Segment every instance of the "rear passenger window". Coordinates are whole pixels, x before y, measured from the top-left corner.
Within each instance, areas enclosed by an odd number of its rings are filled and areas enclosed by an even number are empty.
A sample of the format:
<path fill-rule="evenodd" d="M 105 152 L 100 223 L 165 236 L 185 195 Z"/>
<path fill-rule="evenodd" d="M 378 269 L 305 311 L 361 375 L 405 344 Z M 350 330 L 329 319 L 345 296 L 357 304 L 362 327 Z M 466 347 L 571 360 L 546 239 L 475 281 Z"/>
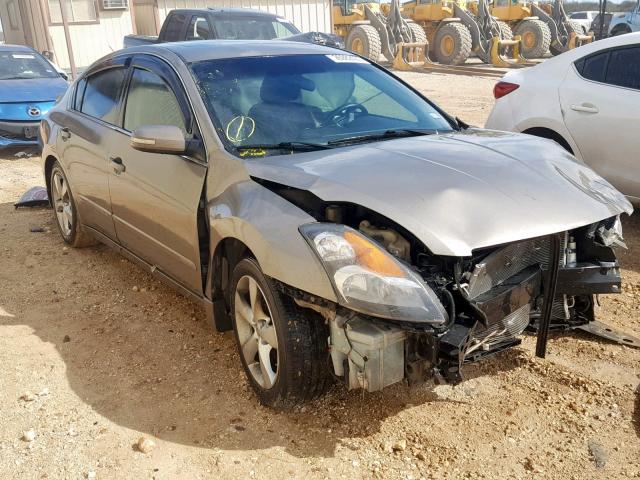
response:
<path fill-rule="evenodd" d="M 99 72 L 88 77 L 80 107 L 80 111 L 88 115 L 112 124 L 117 124 L 118 102 L 125 77 L 125 68 L 112 68 L 107 70 Z"/>
<path fill-rule="evenodd" d="M 190 23 L 189 27 L 187 31 L 187 40 L 207 40 L 213 38 L 211 33 L 207 19 L 201 16 L 193 16 Z"/>
<path fill-rule="evenodd" d="M 81 110 L 81 107 L 87 80 L 85 77 L 78 82 L 75 90 L 75 94 L 73 104 L 73 109 L 79 111 Z"/>
<path fill-rule="evenodd" d="M 124 128 L 130 132 L 141 126 L 148 125 L 168 125 L 177 126 L 186 134 L 187 130 L 184 117 L 178 101 L 172 90 L 159 76 L 152 72 L 135 68 L 132 76 L 125 108 Z"/>
<path fill-rule="evenodd" d="M 186 22 L 186 16 L 181 14 L 174 14 L 169 17 L 164 34 L 164 40 L 169 41 L 179 41 L 184 39 L 181 38 L 182 32 Z"/>
<path fill-rule="evenodd" d="M 581 59 L 575 63 L 575 65 L 579 73 L 586 79 L 600 82 L 604 82 L 606 76 L 606 72 L 609 55 L 609 52 L 607 51 Z"/>
<path fill-rule="evenodd" d="M 611 51 L 606 77 L 606 83 L 613 85 L 640 90 L 640 47 L 633 47 L 621 49 Z"/>

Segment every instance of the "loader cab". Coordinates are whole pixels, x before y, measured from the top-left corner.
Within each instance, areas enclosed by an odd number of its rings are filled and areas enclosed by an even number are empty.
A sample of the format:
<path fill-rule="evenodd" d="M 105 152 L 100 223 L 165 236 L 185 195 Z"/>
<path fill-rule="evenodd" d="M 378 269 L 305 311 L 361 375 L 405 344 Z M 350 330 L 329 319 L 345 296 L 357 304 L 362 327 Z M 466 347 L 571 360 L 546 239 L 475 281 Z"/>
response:
<path fill-rule="evenodd" d="M 379 9 L 380 7 L 380 0 L 333 0 L 332 6 L 333 4 L 334 16 L 338 8 L 342 17 L 348 17 L 352 15 L 354 9 L 359 11 L 363 10 L 363 7 L 366 3 L 370 8 Z M 376 7 L 372 7 L 373 4 Z M 334 22 L 336 22 L 334 17 Z"/>
<path fill-rule="evenodd" d="M 530 2 L 518 0 L 494 0 L 492 9 L 491 10 L 492 15 L 502 20 L 507 22 L 520 20 L 531 16 L 531 9 Z"/>

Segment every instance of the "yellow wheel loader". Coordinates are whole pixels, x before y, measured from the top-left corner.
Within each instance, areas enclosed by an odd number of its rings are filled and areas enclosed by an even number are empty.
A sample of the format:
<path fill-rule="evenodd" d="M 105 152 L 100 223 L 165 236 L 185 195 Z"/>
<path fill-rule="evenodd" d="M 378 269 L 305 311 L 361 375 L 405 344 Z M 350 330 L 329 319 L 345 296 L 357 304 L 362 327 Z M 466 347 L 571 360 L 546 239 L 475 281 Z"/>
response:
<path fill-rule="evenodd" d="M 526 59 L 541 58 L 548 51 L 555 55 L 592 41 L 593 37 L 581 34 L 579 26 L 570 20 L 564 10 L 562 0 L 555 0 L 553 4 L 539 5 L 537 3 L 524 0 L 495 0 L 490 13 L 500 20 L 508 23 L 512 30 L 514 35 L 522 37 L 522 54 Z"/>
<path fill-rule="evenodd" d="M 372 60 L 378 63 L 380 55 L 390 62 L 409 61 L 408 58 L 420 58 L 420 53 L 413 50 L 426 49 L 426 36 L 421 28 L 413 22 L 402 17 L 398 0 L 383 4 L 376 1 L 361 2 L 357 0 L 334 0 L 333 7 L 333 21 L 334 33 L 343 38 L 347 49 Z"/>
<path fill-rule="evenodd" d="M 501 67 L 505 67 L 524 64 L 524 60 L 519 53 L 519 41 L 512 38 L 512 33 L 508 25 L 495 19 L 490 15 L 488 0 L 477 0 L 474 11 L 469 11 L 461 1 L 451 0 L 414 0 L 403 4 L 402 13 L 423 27 L 429 41 L 432 56 L 437 62 L 448 65 L 462 65 L 474 51 L 483 62 Z"/>

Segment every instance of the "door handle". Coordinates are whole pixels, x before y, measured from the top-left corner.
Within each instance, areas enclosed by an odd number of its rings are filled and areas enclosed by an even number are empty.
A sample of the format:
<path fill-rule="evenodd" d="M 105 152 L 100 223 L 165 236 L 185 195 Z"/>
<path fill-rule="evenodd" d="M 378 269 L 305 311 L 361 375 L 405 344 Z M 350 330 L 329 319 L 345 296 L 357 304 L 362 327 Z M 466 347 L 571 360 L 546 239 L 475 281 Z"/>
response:
<path fill-rule="evenodd" d="M 71 133 L 68 127 L 62 127 L 61 130 L 60 136 L 63 141 L 67 141 L 71 136 Z"/>
<path fill-rule="evenodd" d="M 110 157 L 110 161 L 112 164 L 113 169 L 115 174 L 118 175 L 124 172 L 125 172 L 126 168 L 122 161 L 123 160 L 119 157 Z"/>
<path fill-rule="evenodd" d="M 591 113 L 598 113 L 599 109 L 594 105 L 589 103 L 583 103 L 579 105 L 572 104 L 570 107 L 571 109 L 578 112 Z"/>

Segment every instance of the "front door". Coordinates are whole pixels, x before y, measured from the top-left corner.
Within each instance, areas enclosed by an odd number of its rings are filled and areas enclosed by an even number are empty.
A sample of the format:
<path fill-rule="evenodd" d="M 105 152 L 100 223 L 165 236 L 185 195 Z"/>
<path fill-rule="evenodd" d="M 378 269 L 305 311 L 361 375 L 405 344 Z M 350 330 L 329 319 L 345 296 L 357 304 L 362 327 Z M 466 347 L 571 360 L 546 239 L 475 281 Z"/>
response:
<path fill-rule="evenodd" d="M 579 60 L 570 69 L 559 90 L 560 101 L 565 123 L 579 149 L 583 160 L 624 194 L 636 197 L 640 196 L 640 177 L 637 173 L 640 148 L 637 117 L 640 110 L 640 46 L 630 45 L 600 52 Z"/>
<path fill-rule="evenodd" d="M 142 152 L 133 149 L 129 143 L 131 134 L 136 128 L 146 125 L 172 125 L 180 127 L 188 139 L 198 135 L 187 98 L 175 73 L 168 65 L 158 59 L 144 56 L 136 56 L 133 61 L 126 95 L 123 104 L 122 131 L 118 132 L 109 153 L 111 169 L 109 180 L 113 216 L 118 240 L 123 246 L 194 292 L 201 294 L 203 290 L 202 286 L 198 230 L 198 211 L 207 169 L 206 163 L 185 156 Z"/>

